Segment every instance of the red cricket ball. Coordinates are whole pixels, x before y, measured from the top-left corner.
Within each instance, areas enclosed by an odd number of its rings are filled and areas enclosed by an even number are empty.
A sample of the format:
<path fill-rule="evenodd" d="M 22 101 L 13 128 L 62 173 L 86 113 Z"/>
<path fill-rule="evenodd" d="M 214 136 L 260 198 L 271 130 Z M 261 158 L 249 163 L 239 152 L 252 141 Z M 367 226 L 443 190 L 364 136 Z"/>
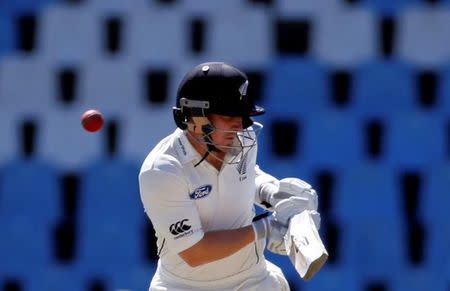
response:
<path fill-rule="evenodd" d="M 104 123 L 103 115 L 100 111 L 93 109 L 92 109 L 85 111 L 81 116 L 81 123 L 83 127 L 86 131 L 93 132 L 95 132 L 101 129 Z"/>

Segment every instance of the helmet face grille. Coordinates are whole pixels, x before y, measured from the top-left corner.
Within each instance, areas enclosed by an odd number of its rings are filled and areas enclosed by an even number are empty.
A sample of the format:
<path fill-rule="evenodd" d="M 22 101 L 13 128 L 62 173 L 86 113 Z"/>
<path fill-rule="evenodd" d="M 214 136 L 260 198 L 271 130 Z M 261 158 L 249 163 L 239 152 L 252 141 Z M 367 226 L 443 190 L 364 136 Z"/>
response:
<path fill-rule="evenodd" d="M 233 130 L 226 130 L 214 127 L 204 136 L 202 140 L 196 138 L 198 142 L 205 143 L 207 146 L 209 154 L 216 157 L 216 159 L 221 160 L 227 164 L 236 164 L 242 166 L 246 159 L 249 152 L 255 147 L 257 142 L 257 138 L 260 132 L 263 127 L 260 123 L 255 122 L 251 127 L 241 130 L 237 131 Z M 235 139 L 232 145 L 228 146 L 221 146 L 215 143 L 210 136 L 214 131 L 228 132 L 235 134 Z M 214 151 L 222 151 L 224 150 L 228 152 L 224 160 L 220 159 Z"/>

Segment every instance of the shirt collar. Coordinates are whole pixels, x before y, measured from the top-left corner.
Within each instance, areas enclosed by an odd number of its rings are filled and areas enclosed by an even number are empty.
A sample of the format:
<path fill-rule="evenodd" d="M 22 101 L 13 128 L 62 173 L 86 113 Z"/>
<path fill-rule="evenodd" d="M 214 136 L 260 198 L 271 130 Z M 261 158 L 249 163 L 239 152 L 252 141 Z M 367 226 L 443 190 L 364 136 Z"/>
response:
<path fill-rule="evenodd" d="M 185 131 L 182 130 L 178 128 L 175 131 L 174 147 L 181 163 L 184 164 L 194 161 L 194 160 L 199 161 L 201 158 L 200 154 L 199 154 L 189 141 L 186 135 Z"/>

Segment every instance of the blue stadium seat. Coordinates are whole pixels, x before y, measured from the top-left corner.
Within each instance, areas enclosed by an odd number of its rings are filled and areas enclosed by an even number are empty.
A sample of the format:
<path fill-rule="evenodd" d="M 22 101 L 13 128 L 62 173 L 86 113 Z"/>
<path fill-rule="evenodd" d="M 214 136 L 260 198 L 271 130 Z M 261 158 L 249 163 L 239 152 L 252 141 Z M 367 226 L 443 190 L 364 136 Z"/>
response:
<path fill-rule="evenodd" d="M 420 3 L 420 0 L 399 0 L 395 1 L 385 0 L 363 0 L 359 2 L 363 5 L 375 11 L 379 14 L 390 16 L 394 16 L 406 8 L 411 5 L 413 5 L 416 3 Z"/>
<path fill-rule="evenodd" d="M 0 2 L 0 10 L 14 15 L 18 15 L 28 13 L 32 13 L 37 12 L 41 9 L 43 9 L 48 5 L 59 1 L 61 0 L 21 0 L 9 1 L 5 0 Z"/>
<path fill-rule="evenodd" d="M 58 188 L 57 169 L 44 162 L 36 160 L 20 160 L 16 159 L 5 166 L 2 170 L 0 189 L 0 231 L 2 235 L 0 241 L 0 257 L 2 261 L 0 265 L 0 274 L 6 273 L 27 275 L 30 269 L 37 270 L 52 262 L 52 228 L 61 217 L 62 210 L 61 195 Z"/>
<path fill-rule="evenodd" d="M 360 276 L 365 277 L 371 275 L 386 276 L 395 269 L 404 265 L 406 261 L 406 235 L 402 212 L 402 205 L 400 191 L 396 187 L 396 179 L 395 172 L 383 165 L 367 162 L 357 165 L 348 165 L 348 169 L 341 171 L 336 182 L 336 186 L 333 204 L 332 214 L 339 224 L 342 230 L 339 245 L 339 253 L 342 258 L 341 262 L 348 267 L 355 268 L 361 271 Z"/>
<path fill-rule="evenodd" d="M 1 235 L 0 244 L 0 256 L 1 260 L 0 269 L 0 275 L 7 274 L 17 274 L 26 276 L 30 270 L 38 270 L 52 263 L 53 259 L 51 237 L 52 233 L 49 227 L 30 220 L 18 218 L 0 222 L 0 231 Z M 30 215 L 31 219 L 39 219 L 39 217 Z M 37 203 L 35 206 L 40 207 Z"/>
<path fill-rule="evenodd" d="M 110 275 L 118 270 L 126 272 L 128 268 L 144 261 L 144 241 L 145 243 L 143 228 L 139 228 L 131 225 L 126 225 L 127 217 L 117 213 L 123 219 L 124 223 L 120 224 L 114 222 L 114 217 L 111 222 L 109 217 L 98 218 L 95 226 L 86 225 L 78 229 L 78 247 L 77 266 L 85 270 L 93 272 L 101 272 L 105 274 Z M 99 225 L 100 221 L 103 224 Z"/>
<path fill-rule="evenodd" d="M 424 255 L 425 255 L 425 266 L 435 272 L 446 276 L 450 284 L 450 224 L 445 225 L 433 224 L 427 226 L 426 232 L 427 236 Z"/>
<path fill-rule="evenodd" d="M 290 261 L 290 260 L 287 256 L 283 256 L 276 254 L 273 253 L 267 250 L 264 252 L 266 259 L 274 264 L 279 267 L 282 271 L 285 277 L 288 281 L 290 285 L 292 290 L 297 290 L 302 287 L 301 284 L 302 284 L 302 280 L 301 278 Z"/>
<path fill-rule="evenodd" d="M 5 54 L 12 53 L 15 48 L 16 44 L 16 37 L 14 29 L 14 25 L 12 17 L 6 13 L 4 13 L 1 6 L 0 7 L 0 58 Z"/>
<path fill-rule="evenodd" d="M 262 105 L 269 109 L 272 114 L 281 114 L 292 113 L 301 115 L 313 111 L 325 109 L 331 106 L 330 95 L 330 89 L 328 85 L 327 73 L 324 67 L 312 59 L 307 58 L 282 57 L 274 60 L 267 74 L 264 91 L 264 102 Z"/>
<path fill-rule="evenodd" d="M 149 264 L 145 265 L 142 265 L 131 268 L 125 272 L 117 272 L 111 279 L 111 284 L 112 290 L 148 290 L 151 280 L 156 270 L 156 264 Z"/>
<path fill-rule="evenodd" d="M 305 180 L 311 172 L 306 168 L 304 163 L 301 162 L 301 154 L 298 147 L 297 151 L 292 157 L 291 155 L 285 156 L 280 156 L 275 153 L 273 144 L 275 139 L 272 127 L 273 122 L 277 120 L 286 120 L 299 121 L 298 117 L 293 114 L 282 114 L 276 115 L 274 114 L 270 115 L 268 114 L 254 118 L 255 121 L 260 122 L 263 126 L 263 128 L 258 136 L 258 151 L 257 162 L 262 170 L 280 179 L 286 177 L 303 177 Z M 297 137 L 297 142 L 300 143 L 300 137 Z M 281 143 L 285 143 L 285 141 L 280 141 Z"/>
<path fill-rule="evenodd" d="M 427 239 L 425 249 L 425 258 L 427 265 L 437 271 L 447 269 L 450 271 L 450 224 L 449 215 L 450 195 L 448 195 L 448 190 L 450 186 L 450 167 L 446 165 L 430 168 L 424 181 L 423 190 L 420 197 L 419 210 L 420 217 L 426 226 L 427 232 Z"/>
<path fill-rule="evenodd" d="M 278 179 L 289 177 L 297 177 L 302 179 L 306 181 L 311 181 L 311 172 L 309 167 L 289 158 L 280 158 L 273 156 L 267 156 L 259 161 L 258 164 L 264 172 L 266 172 L 270 174 Z"/>
<path fill-rule="evenodd" d="M 435 290 L 448 290 L 448 285 L 445 285 L 449 278 L 447 280 L 443 277 L 443 273 L 437 273 L 435 270 L 427 269 L 422 266 L 420 267 L 409 267 L 401 269 L 394 273 L 391 282 L 389 290 L 394 291 L 406 291 L 404 290 L 412 291 Z"/>
<path fill-rule="evenodd" d="M 302 141 L 303 149 L 303 157 L 302 161 L 315 166 L 324 167 L 330 167 L 339 169 L 345 169 L 349 163 L 357 162 L 364 159 L 364 148 L 362 130 L 358 117 L 342 112 L 327 111 L 316 114 L 312 114 L 306 118 L 304 125 L 304 132 Z"/>
<path fill-rule="evenodd" d="M 61 218 L 62 210 L 62 202 L 61 204 L 62 195 L 59 190 L 58 175 L 57 169 L 45 162 L 33 159 L 25 160 L 15 160 L 6 165 L 2 170 L 2 181 L 0 184 L 0 224 L 17 219 L 28 221 L 28 223 L 36 224 L 45 229 L 50 226 L 53 226 L 57 219 Z"/>
<path fill-rule="evenodd" d="M 395 115 L 400 112 L 411 111 L 419 108 L 415 91 L 414 77 L 412 69 L 407 65 L 398 61 L 392 61 L 378 60 L 363 65 L 356 69 L 354 76 L 352 99 L 354 110 L 363 115 L 386 116 Z"/>
<path fill-rule="evenodd" d="M 101 226 L 106 223 L 116 225 L 122 225 L 128 227 L 140 227 L 145 220 L 144 210 L 140 198 L 138 186 L 138 181 L 139 165 L 119 158 L 107 158 L 97 161 L 87 166 L 81 174 L 81 195 L 79 207 L 80 227 L 90 227 Z"/>
<path fill-rule="evenodd" d="M 342 231 L 340 234 L 339 249 L 340 264 L 349 268 L 358 270 L 358 275 L 361 279 L 368 280 L 372 280 L 375 278 L 389 278 L 392 273 L 401 268 L 407 265 L 407 235 L 404 227 L 394 221 L 384 219 L 368 221 L 359 220 L 355 217 L 353 223 L 340 224 Z"/>
<path fill-rule="evenodd" d="M 450 225 L 449 215 L 450 195 L 448 195 L 448 189 L 450 189 L 450 166 L 446 165 L 431 167 L 427 172 L 424 180 L 423 191 L 420 196 L 419 211 L 420 217 L 426 224 L 439 226 L 446 225 Z"/>
<path fill-rule="evenodd" d="M 444 112 L 446 114 L 450 113 L 450 65 L 447 65 L 442 71 L 440 75 L 440 80 L 438 84 L 437 91 L 437 98 L 436 110 Z"/>
<path fill-rule="evenodd" d="M 335 218 L 344 223 L 350 223 L 354 221 L 371 221 L 388 222 L 394 224 L 399 224 L 402 217 L 402 199 L 400 191 L 396 186 L 397 178 L 394 171 L 382 165 L 372 164 L 369 162 L 364 162 L 359 164 L 349 164 L 347 169 L 341 171 L 337 179 L 332 211 Z"/>
<path fill-rule="evenodd" d="M 385 142 L 385 159 L 391 165 L 398 168 L 405 167 L 414 168 L 427 167 L 431 167 L 446 159 L 446 133 L 444 120 L 440 116 L 430 113 L 410 113 L 408 114 L 399 114 L 391 119 L 386 129 Z"/>
<path fill-rule="evenodd" d="M 117 158 L 110 157 L 99 160 L 88 166 L 81 175 L 81 181 L 79 205 L 79 225 L 78 232 L 79 238 L 77 264 L 80 268 L 94 272 L 101 272 L 108 276 L 119 269 L 123 271 L 144 259 L 144 248 L 143 229 L 145 221 L 145 216 L 138 189 L 138 178 L 139 168 L 136 164 Z"/>
<path fill-rule="evenodd" d="M 30 290 L 43 291 L 61 291 L 59 290 L 75 291 L 86 290 L 86 277 L 80 272 L 71 265 L 53 264 L 51 265 L 42 267 L 42 268 L 34 270 L 28 274 Z"/>
<path fill-rule="evenodd" d="M 354 291 L 358 291 L 362 290 L 362 283 L 356 271 L 345 266 L 341 266 L 329 265 L 326 264 L 315 276 L 311 281 L 305 282 L 301 285 L 301 290 L 306 291 L 332 291 L 339 290 Z"/>
<path fill-rule="evenodd" d="M 280 158 L 273 156 L 267 156 L 264 158 L 260 159 L 259 165 L 263 171 L 267 172 L 276 178 L 281 179 L 287 177 L 303 177 L 304 180 L 305 169 L 296 162 L 291 159 L 287 158 Z"/>
<path fill-rule="evenodd" d="M 79 249 L 78 264 L 85 269 L 100 271 L 103 267 L 107 274 L 118 268 L 125 269 L 143 259 L 143 228 L 146 220 L 138 189 L 138 178 L 139 168 L 136 164 L 117 158 L 110 158 L 97 161 L 86 168 L 81 175 L 81 195 L 79 207 Z"/>

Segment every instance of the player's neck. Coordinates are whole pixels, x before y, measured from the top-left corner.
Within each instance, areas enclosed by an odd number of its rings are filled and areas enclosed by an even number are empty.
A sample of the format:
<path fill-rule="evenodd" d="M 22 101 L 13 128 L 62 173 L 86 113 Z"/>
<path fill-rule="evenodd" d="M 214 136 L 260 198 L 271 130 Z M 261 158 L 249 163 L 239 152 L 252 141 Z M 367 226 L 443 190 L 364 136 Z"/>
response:
<path fill-rule="evenodd" d="M 219 172 L 221 168 L 226 154 L 227 153 L 215 151 L 207 155 L 205 160 L 209 163 L 215 168 L 216 168 Z M 207 150 L 207 148 L 205 144 L 200 142 L 197 138 L 193 136 L 194 135 L 190 133 L 186 134 L 187 138 L 190 143 L 199 154 L 202 157 L 206 154 Z"/>

